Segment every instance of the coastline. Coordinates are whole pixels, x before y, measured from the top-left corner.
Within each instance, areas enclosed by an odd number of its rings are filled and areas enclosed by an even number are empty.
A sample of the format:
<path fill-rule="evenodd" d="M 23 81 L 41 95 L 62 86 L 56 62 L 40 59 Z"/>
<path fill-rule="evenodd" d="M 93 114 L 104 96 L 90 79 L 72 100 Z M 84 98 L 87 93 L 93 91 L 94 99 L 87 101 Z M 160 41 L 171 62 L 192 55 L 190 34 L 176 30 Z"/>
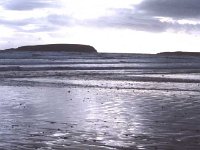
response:
<path fill-rule="evenodd" d="M 45 149 L 49 148 L 54 149 L 119 149 L 170 149 L 199 148 L 199 143 L 195 141 L 199 139 L 199 115 L 200 106 L 199 102 L 200 84 L 200 58 L 191 56 L 174 56 L 170 57 L 161 55 L 135 54 L 83 53 L 78 52 L 74 53 L 69 52 L 41 51 L 34 52 L 26 51 L 0 52 L 0 109 L 1 113 L 0 118 L 0 148 L 5 149 L 31 149 L 36 148 L 41 149 Z"/>

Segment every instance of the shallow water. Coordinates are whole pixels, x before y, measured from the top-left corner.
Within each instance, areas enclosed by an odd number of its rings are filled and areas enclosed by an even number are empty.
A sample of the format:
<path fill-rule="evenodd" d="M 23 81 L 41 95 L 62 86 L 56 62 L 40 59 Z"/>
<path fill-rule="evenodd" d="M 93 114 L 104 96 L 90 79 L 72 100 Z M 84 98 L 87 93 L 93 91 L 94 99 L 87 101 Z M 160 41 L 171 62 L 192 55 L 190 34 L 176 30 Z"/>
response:
<path fill-rule="evenodd" d="M 88 58 L 98 58 L 99 62 L 107 61 L 109 65 L 104 64 L 104 68 L 99 70 L 94 68 L 92 70 L 87 68 L 80 70 L 74 67 L 62 70 L 57 69 L 55 70 L 49 65 L 50 70 L 40 69 L 38 71 L 28 70 L 9 70 L 0 72 L 1 79 L 0 82 L 0 149 L 4 150 L 51 149 L 151 149 L 178 149 L 187 150 L 199 149 L 200 145 L 200 105 L 199 101 L 200 97 L 200 83 L 198 66 L 200 58 L 165 58 L 148 55 L 133 55 L 101 54 L 101 56 L 79 56 L 74 55 L 73 62 L 81 63 L 90 61 L 96 65 L 92 65 L 88 67 L 102 67 L 101 64 L 95 64 L 95 61 Z M 135 69 L 127 68 L 121 69 L 125 60 L 129 64 L 140 62 L 144 62 L 144 66 Z M 47 61 L 54 62 L 62 58 L 55 56 L 53 60 L 49 60 L 49 56 L 40 56 L 39 60 L 43 62 Z M 32 59 L 24 59 L 17 55 L 20 62 L 27 63 L 31 66 Z M 2 60 L 4 67 L 11 67 L 7 64 L 12 62 L 15 58 Z M 157 62 L 163 62 L 166 68 L 162 68 L 158 63 L 151 70 L 151 64 Z M 111 63 L 114 63 L 117 68 L 113 69 Z M 177 62 L 175 67 L 170 63 Z M 69 61 L 68 56 L 65 59 Z"/>

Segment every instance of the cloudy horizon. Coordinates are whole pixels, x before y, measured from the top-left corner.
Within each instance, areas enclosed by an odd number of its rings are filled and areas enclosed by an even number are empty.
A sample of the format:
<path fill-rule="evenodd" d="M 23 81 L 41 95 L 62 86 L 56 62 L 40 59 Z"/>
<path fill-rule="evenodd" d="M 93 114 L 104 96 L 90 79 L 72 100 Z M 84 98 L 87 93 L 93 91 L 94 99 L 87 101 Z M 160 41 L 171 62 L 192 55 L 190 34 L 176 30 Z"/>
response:
<path fill-rule="evenodd" d="M 0 49 L 3 49 L 28 45 L 47 44 L 62 43 L 85 44 L 94 46 L 99 52 L 144 53 L 155 53 L 165 51 L 199 51 L 200 48 L 198 44 L 200 38 L 199 34 L 200 28 L 200 2 L 196 0 L 114 0 L 39 0 L 6 0 L 0 3 Z"/>

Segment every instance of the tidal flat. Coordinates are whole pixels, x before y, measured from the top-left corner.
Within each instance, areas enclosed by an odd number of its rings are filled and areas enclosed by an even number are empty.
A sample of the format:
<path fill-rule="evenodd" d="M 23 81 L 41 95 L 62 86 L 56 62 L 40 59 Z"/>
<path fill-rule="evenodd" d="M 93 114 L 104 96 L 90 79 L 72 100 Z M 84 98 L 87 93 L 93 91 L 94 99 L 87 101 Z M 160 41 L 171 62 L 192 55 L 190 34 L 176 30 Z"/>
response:
<path fill-rule="evenodd" d="M 16 52 L 0 52 L 0 149 L 5 150 L 21 150 L 36 149 L 40 150 L 59 149 L 72 149 L 76 150 L 89 149 L 97 149 L 148 150 L 175 150 L 179 149 L 184 150 L 199 150 L 200 144 L 200 57 L 192 56 L 172 56 L 137 54 L 118 54 L 100 53 L 88 54 L 84 53 L 50 52 Z"/>

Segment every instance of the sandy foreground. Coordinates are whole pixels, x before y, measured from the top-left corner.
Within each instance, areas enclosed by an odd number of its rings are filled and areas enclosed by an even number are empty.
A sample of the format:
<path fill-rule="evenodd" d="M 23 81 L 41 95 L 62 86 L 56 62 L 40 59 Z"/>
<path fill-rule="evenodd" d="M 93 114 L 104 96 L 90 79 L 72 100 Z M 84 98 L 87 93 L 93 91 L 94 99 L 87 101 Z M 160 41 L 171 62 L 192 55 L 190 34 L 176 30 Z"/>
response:
<path fill-rule="evenodd" d="M 199 149 L 200 143 L 200 57 L 190 56 L 168 56 L 129 54 L 90 54 L 55 52 L 10 52 L 8 53 L 0 53 L 0 149 L 5 150 L 14 150 L 18 149 L 22 150 L 35 149 L 41 150 L 60 149 L 124 149 L 171 150 L 192 150 Z"/>

